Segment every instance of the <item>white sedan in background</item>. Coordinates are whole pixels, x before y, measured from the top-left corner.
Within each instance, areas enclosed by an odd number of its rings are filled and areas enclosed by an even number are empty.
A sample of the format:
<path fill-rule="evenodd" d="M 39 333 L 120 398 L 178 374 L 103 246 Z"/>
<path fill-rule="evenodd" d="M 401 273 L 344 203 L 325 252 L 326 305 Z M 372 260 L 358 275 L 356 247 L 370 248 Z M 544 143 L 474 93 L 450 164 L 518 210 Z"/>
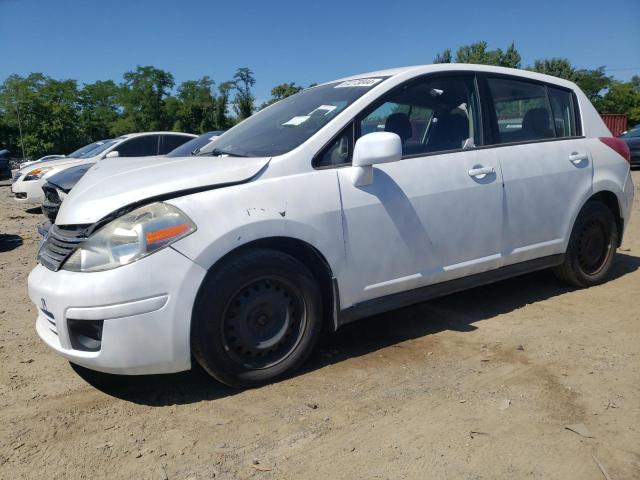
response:
<path fill-rule="evenodd" d="M 124 135 L 114 139 L 108 140 L 77 158 L 66 157 L 41 163 L 29 165 L 20 169 L 14 176 L 11 189 L 17 202 L 32 206 L 40 206 L 44 200 L 44 194 L 42 187 L 48 178 L 68 168 L 81 164 L 91 164 L 105 158 L 122 157 L 137 157 L 163 155 L 197 136 L 191 134 L 176 132 L 145 132 Z"/>

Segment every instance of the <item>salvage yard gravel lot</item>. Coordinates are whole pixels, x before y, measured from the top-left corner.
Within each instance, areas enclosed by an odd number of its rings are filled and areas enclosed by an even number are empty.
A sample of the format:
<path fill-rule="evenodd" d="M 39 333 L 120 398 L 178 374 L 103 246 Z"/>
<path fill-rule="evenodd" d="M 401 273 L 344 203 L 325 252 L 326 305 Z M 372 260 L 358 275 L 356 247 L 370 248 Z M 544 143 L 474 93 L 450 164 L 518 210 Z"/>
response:
<path fill-rule="evenodd" d="M 325 338 L 302 372 L 284 381 L 258 389 L 235 392 L 216 383 L 199 370 L 167 376 L 99 378 L 79 374 L 38 339 L 34 329 L 35 308 L 26 297 L 27 274 L 36 265 L 37 226 L 45 217 L 14 203 L 8 186 L 0 186 L 0 479 L 114 479 L 374 479 L 425 478 L 444 479 L 639 479 L 640 471 L 640 195 L 637 191 L 632 219 L 608 283 L 585 290 L 573 290 L 556 281 L 550 272 L 541 272 L 452 295 L 361 321 Z M 635 185 L 640 185 L 640 172 L 634 172 Z"/>

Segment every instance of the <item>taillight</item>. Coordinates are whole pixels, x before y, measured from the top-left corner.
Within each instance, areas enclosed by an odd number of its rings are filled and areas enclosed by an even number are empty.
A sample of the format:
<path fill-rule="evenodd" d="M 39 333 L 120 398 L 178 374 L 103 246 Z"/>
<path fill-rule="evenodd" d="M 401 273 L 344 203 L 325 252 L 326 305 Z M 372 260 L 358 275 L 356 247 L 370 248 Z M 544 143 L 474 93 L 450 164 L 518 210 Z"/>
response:
<path fill-rule="evenodd" d="M 629 148 L 627 144 L 622 140 L 618 138 L 614 137 L 599 137 L 599 140 L 611 148 L 619 154 L 629 163 L 631 157 Z"/>

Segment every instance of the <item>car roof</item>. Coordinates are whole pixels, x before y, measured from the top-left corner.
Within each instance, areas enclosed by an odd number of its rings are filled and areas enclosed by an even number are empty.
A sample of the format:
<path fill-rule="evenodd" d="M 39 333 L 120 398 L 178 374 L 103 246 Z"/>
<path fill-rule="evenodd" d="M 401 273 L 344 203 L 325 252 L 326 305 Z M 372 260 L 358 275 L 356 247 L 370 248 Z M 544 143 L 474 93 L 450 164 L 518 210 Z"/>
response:
<path fill-rule="evenodd" d="M 417 65 L 374 71 L 346 77 L 324 83 L 324 84 L 342 81 L 373 77 L 391 77 L 408 74 L 408 76 L 415 76 L 430 73 L 452 71 L 463 71 L 492 73 L 516 76 L 558 85 L 566 88 L 577 89 L 577 86 L 572 82 L 556 77 L 526 70 L 487 65 L 459 63 L 442 63 L 438 64 Z"/>
<path fill-rule="evenodd" d="M 122 135 L 116 138 L 116 140 L 119 140 L 132 138 L 149 135 L 156 135 L 160 134 L 169 135 L 177 135 L 186 136 L 192 138 L 194 138 L 198 136 L 190 133 L 170 131 L 153 131 L 151 132 L 141 132 L 133 133 Z"/>

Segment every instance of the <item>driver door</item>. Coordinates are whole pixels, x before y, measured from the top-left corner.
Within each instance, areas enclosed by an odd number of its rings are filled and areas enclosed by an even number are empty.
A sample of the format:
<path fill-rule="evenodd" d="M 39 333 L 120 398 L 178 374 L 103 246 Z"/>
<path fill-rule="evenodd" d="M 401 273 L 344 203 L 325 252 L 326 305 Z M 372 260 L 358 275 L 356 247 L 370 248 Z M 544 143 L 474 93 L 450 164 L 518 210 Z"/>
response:
<path fill-rule="evenodd" d="M 390 131 L 399 135 L 403 146 L 403 160 L 374 166 L 373 183 L 356 187 L 352 181 L 352 168 L 337 169 L 341 195 L 349 279 L 340 287 L 342 308 L 376 298 L 496 268 L 501 265 L 503 194 L 500 167 L 490 150 L 476 149 L 475 145 L 480 143 L 478 109 L 475 83 L 472 74 L 453 77 L 429 77 L 394 90 L 355 121 L 354 132 Z M 345 141 L 338 137 L 334 147 L 344 151 Z M 328 159 L 336 158 L 330 147 L 326 153 Z"/>

